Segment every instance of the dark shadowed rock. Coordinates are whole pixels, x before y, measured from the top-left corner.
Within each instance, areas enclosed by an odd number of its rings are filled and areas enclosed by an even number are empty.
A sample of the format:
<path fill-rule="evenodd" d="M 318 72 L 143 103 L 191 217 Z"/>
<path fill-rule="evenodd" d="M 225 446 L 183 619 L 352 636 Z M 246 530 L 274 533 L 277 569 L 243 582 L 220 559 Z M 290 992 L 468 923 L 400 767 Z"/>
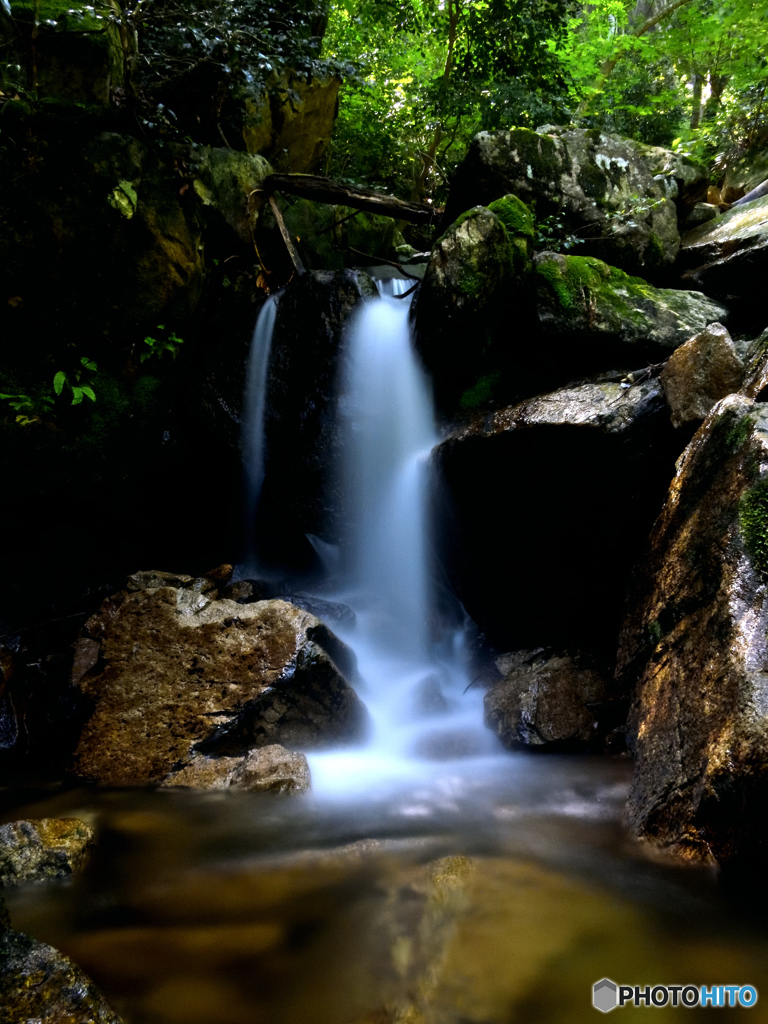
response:
<path fill-rule="evenodd" d="M 92 703 L 93 711 L 82 731 L 72 767 L 76 774 L 110 785 L 137 785 L 160 782 L 176 765 L 184 765 L 196 751 L 238 756 L 253 748 L 281 742 L 289 747 L 319 747 L 358 740 L 365 731 L 368 713 L 325 648 L 332 649 L 342 662 L 347 649 L 317 618 L 281 600 L 240 604 L 191 587 L 161 586 L 131 593 L 122 592 L 107 600 L 87 625 L 79 644 L 99 645 L 96 663 L 78 680 L 78 687 Z"/>
<path fill-rule="evenodd" d="M 49 818 L 17 821 L 0 826 L 0 885 L 13 885 L 55 878 L 67 878 L 84 865 L 94 844 L 94 830 L 83 821 L 72 818 Z"/>
<path fill-rule="evenodd" d="M 768 260 L 768 196 L 730 210 L 717 219 L 692 230 L 683 237 L 679 265 L 683 272 L 681 280 L 685 287 L 695 287 L 723 302 L 754 308 L 761 312 L 764 304 L 763 288 Z"/>
<path fill-rule="evenodd" d="M 627 739 L 637 760 L 627 813 L 636 834 L 690 856 L 726 860 L 736 857 L 764 859 L 768 844 L 765 808 L 768 797 L 768 606 L 765 601 L 768 567 L 768 408 L 733 394 L 717 404 L 680 459 L 667 502 L 653 530 L 649 547 L 639 562 L 627 607 L 627 616 L 620 639 L 617 673 L 624 692 L 635 694 Z"/>
<path fill-rule="evenodd" d="M 121 1020 L 110 1008 L 94 984 L 77 965 L 53 948 L 18 932 L 8 930 L 0 933 L 0 1024 L 28 1024 L 33 1021 L 45 1024 L 121 1024 Z"/>
<path fill-rule="evenodd" d="M 706 196 L 706 174 L 700 169 L 683 167 L 671 153 L 667 162 L 659 161 L 659 150 L 649 150 L 624 138 L 591 130 L 555 130 L 550 134 L 517 128 L 510 131 L 482 132 L 473 138 L 465 159 L 456 172 L 446 213 L 451 220 L 473 205 L 485 205 L 511 192 L 527 204 L 535 201 L 538 220 L 556 212 L 564 217 L 565 229 L 583 239 L 581 251 L 645 276 L 653 276 L 673 264 L 680 244 L 674 199 L 688 176 L 686 196 Z M 698 195 L 695 182 L 700 179 L 704 194 Z"/>
<path fill-rule="evenodd" d="M 679 427 L 686 423 L 700 421 L 704 419 L 716 402 L 740 388 L 744 375 L 744 366 L 728 331 L 722 324 L 712 323 L 706 330 L 687 341 L 672 353 L 660 376 L 670 410 L 673 426 Z"/>
<path fill-rule="evenodd" d="M 750 346 L 745 358 L 746 366 L 742 391 L 748 398 L 761 402 L 765 401 L 768 394 L 765 389 L 768 388 L 768 328 Z"/>
<path fill-rule="evenodd" d="M 545 252 L 534 260 L 536 318 L 548 341 L 540 356 L 561 367 L 561 372 L 581 373 L 623 365 L 640 365 L 643 360 L 660 361 L 714 320 L 727 318 L 727 309 L 698 292 L 656 288 L 639 278 L 631 277 L 614 267 L 590 257 L 568 256 Z"/>
<path fill-rule="evenodd" d="M 613 381 L 577 384 L 493 413 L 452 435 L 436 449 L 437 464 L 452 501 L 452 518 L 444 544 L 450 575 L 467 610 L 497 649 L 613 645 L 627 574 L 649 531 L 665 492 L 680 442 L 675 439 L 661 385 L 656 378 L 624 389 L 618 373 Z"/>
<path fill-rule="evenodd" d="M 501 656 L 496 664 L 503 677 L 488 689 L 484 697 L 485 723 L 496 732 L 504 746 L 513 749 L 524 747 L 546 750 L 575 750 L 595 746 L 602 739 L 600 706 L 604 703 L 607 693 L 606 679 L 586 656 L 535 650 Z"/>
<path fill-rule="evenodd" d="M 310 774 L 306 756 L 302 753 L 288 750 L 276 743 L 268 746 L 252 750 L 242 757 L 209 757 L 199 754 L 179 770 L 168 775 L 160 784 L 165 787 L 183 787 L 209 789 L 222 789 L 229 788 L 276 793 L 281 795 L 306 792 L 310 787 Z"/>

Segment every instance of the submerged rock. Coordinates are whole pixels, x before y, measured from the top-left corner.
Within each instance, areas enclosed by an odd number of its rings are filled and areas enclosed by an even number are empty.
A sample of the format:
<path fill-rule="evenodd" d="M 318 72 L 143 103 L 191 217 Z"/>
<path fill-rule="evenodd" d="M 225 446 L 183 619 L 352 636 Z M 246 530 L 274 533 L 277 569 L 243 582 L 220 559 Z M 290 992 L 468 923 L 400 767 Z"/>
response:
<path fill-rule="evenodd" d="M 72 818 L 48 818 L 16 821 L 0 826 L 0 885 L 14 885 L 43 880 L 68 877 L 84 866 L 94 844 L 94 830 L 83 821 Z"/>
<path fill-rule="evenodd" d="M 659 154 L 667 151 L 654 150 L 615 135 L 580 129 L 536 133 L 522 127 L 508 131 L 482 132 L 473 138 L 467 156 L 455 174 L 446 214 L 452 218 L 473 205 L 488 203 L 511 192 L 527 204 L 535 201 L 538 220 L 555 213 L 564 220 L 565 231 L 581 239 L 580 251 L 623 267 L 630 272 L 651 275 L 672 265 L 680 244 L 674 200 L 683 184 L 688 198 L 706 196 L 706 173 L 691 162 L 684 164 L 670 152 L 667 161 L 660 161 Z"/>
<path fill-rule="evenodd" d="M 54 948 L 15 931 L 0 929 L 0 1024 L 19 1024 L 31 1021 L 49 1024 L 121 1024 L 121 1020 L 110 1008 L 97 988 L 78 966 Z"/>
<path fill-rule="evenodd" d="M 302 753 L 289 751 L 277 744 L 251 750 L 244 757 L 207 757 L 200 754 L 179 770 L 168 775 L 160 784 L 165 787 L 184 787 L 208 789 L 221 789 L 230 788 L 270 792 L 280 794 L 302 793 L 310 789 L 310 773 L 306 756 Z"/>
<path fill-rule="evenodd" d="M 768 846 L 765 806 L 768 798 L 768 732 L 765 709 L 768 704 L 768 611 L 766 582 L 768 573 L 768 407 L 733 394 L 717 404 L 680 459 L 667 502 L 653 530 L 648 549 L 638 564 L 619 645 L 617 675 L 626 693 L 635 695 L 627 739 L 637 761 L 627 813 L 636 834 L 690 856 L 726 861 L 734 857 L 764 859 Z"/>
<path fill-rule="evenodd" d="M 484 696 L 485 723 L 496 732 L 504 746 L 513 749 L 525 747 L 547 750 L 575 750 L 595 746 L 604 735 L 599 708 L 605 701 L 607 690 L 606 679 L 585 656 L 548 652 L 538 649 L 503 656 L 496 661 L 503 678 L 491 686 Z"/>
<path fill-rule="evenodd" d="M 762 310 L 763 290 L 768 258 L 768 195 L 730 210 L 715 220 L 695 228 L 683 237 L 680 255 L 680 267 L 684 271 L 681 279 L 685 286 L 698 288 L 720 300 Z"/>
<path fill-rule="evenodd" d="M 318 619 L 280 599 L 240 604 L 194 586 L 161 586 L 113 595 L 87 623 L 78 647 L 87 647 L 89 668 L 76 682 L 94 708 L 82 731 L 73 762 L 74 773 L 107 785 L 138 785 L 161 782 L 176 765 L 188 762 L 195 752 L 240 755 L 253 748 L 278 743 L 294 748 L 314 748 L 359 740 L 367 727 L 367 711 L 337 666 L 351 653 Z"/>
<path fill-rule="evenodd" d="M 614 642 L 627 574 L 650 529 L 665 492 L 679 450 L 659 379 L 647 379 L 630 387 L 622 387 L 620 372 L 611 380 L 577 384 L 490 414 L 453 434 L 436 449 L 437 464 L 451 499 L 451 518 L 443 544 L 454 585 L 467 610 L 498 650 L 522 649 L 537 646 L 598 648 Z"/>
<path fill-rule="evenodd" d="M 712 323 L 706 330 L 687 341 L 672 353 L 661 374 L 661 380 L 670 409 L 673 426 L 680 427 L 685 423 L 700 421 L 705 418 L 716 402 L 739 389 L 744 376 L 744 366 L 728 331 L 722 324 Z"/>
<path fill-rule="evenodd" d="M 477 207 L 460 216 L 435 244 L 415 306 L 415 330 L 418 349 L 433 377 L 438 406 L 444 410 L 467 409 L 480 405 L 489 395 L 506 353 L 493 350 L 508 322 L 510 310 L 525 305 L 524 285 L 530 266 L 531 248 L 534 231 L 532 218 L 526 206 L 513 196 L 505 196 L 489 208 Z"/>
<path fill-rule="evenodd" d="M 547 338 L 546 356 L 567 371 L 582 372 L 625 364 L 640 365 L 643 360 L 656 361 L 666 358 L 672 351 L 715 320 L 727 318 L 727 309 L 698 292 L 656 288 L 639 278 L 631 277 L 614 267 L 590 257 L 568 256 L 546 252 L 537 256 L 534 265 L 536 317 Z"/>

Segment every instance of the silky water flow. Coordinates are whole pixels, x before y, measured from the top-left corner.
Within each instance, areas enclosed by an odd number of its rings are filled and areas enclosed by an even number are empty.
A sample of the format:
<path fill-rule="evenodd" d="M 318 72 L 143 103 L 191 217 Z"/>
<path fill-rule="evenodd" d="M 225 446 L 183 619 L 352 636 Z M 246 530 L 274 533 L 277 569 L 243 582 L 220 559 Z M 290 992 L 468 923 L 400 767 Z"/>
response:
<path fill-rule="evenodd" d="M 409 323 L 410 298 L 402 297 L 412 284 L 400 278 L 379 282 L 380 298 L 365 302 L 350 325 L 339 406 L 347 429 L 342 485 L 351 526 L 341 552 L 341 585 L 333 596 L 351 606 L 357 618 L 353 629 L 337 631 L 358 655 L 358 675 L 355 684 L 371 715 L 371 734 L 365 747 L 310 755 L 314 795 L 324 797 L 379 793 L 427 786 L 427 791 L 448 790 L 465 775 L 497 752 L 496 738 L 483 726 L 482 693 L 470 685 L 463 629 L 437 626 L 434 557 L 431 530 L 431 452 L 438 441 L 430 383 L 414 351 Z"/>

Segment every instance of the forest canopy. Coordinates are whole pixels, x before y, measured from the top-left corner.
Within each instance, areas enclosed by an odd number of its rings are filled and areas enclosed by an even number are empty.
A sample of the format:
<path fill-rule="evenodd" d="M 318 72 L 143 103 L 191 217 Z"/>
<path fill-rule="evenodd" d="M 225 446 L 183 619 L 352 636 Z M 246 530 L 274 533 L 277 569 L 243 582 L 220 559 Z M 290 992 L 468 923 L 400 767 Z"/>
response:
<path fill-rule="evenodd" d="M 560 0 L 336 0 L 331 3 L 322 54 L 352 69 L 341 97 L 339 120 L 326 170 L 340 178 L 386 188 L 414 198 L 443 198 L 452 169 L 477 131 L 520 126 L 573 123 L 619 133 L 650 144 L 669 146 L 708 162 L 720 153 L 761 145 L 768 136 L 768 31 L 763 3 L 753 0 L 597 0 L 589 5 Z"/>

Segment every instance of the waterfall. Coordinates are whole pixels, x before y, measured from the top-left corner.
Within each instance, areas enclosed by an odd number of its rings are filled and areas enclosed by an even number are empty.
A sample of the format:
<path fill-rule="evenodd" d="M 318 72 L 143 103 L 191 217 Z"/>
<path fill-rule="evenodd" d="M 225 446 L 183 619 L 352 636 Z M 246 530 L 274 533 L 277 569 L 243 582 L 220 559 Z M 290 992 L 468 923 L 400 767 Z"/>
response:
<path fill-rule="evenodd" d="M 278 296 L 274 295 L 267 298 L 259 313 L 252 338 L 247 368 L 242 423 L 243 456 L 245 477 L 246 551 L 246 563 L 251 571 L 257 567 L 254 525 L 265 472 L 264 427 L 267 373 L 277 309 Z"/>
<path fill-rule="evenodd" d="M 410 288 L 410 282 L 397 279 L 379 283 L 380 298 L 365 302 L 351 323 L 341 394 L 342 409 L 348 425 L 342 486 L 351 523 L 350 535 L 342 546 L 342 587 L 333 596 L 348 603 L 356 613 L 356 627 L 340 634 L 357 652 L 359 671 L 357 687 L 370 712 L 374 728 L 366 748 L 310 756 L 315 793 L 333 796 L 444 776 L 447 760 L 455 765 L 496 753 L 496 738 L 482 726 L 482 695 L 469 684 L 462 631 L 435 623 L 434 567 L 430 531 L 430 454 L 438 441 L 430 384 L 414 350 L 409 325 L 409 298 L 396 298 Z"/>

